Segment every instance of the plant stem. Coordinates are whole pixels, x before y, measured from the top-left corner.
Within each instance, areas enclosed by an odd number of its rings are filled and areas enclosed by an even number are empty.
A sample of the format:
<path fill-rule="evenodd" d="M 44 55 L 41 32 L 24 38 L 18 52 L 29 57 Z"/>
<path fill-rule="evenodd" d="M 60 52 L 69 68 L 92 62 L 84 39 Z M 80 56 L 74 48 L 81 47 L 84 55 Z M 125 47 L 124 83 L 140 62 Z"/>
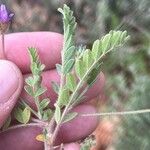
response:
<path fill-rule="evenodd" d="M 70 107 L 73 101 L 75 100 L 78 93 L 81 88 L 84 84 L 85 82 L 85 78 L 86 80 L 87 76 L 91 71 L 97 64 L 97 62 L 101 60 L 101 58 L 102 58 L 108 53 L 113 49 L 108 50 L 105 54 L 104 52 L 99 59 L 93 63 L 93 64 L 87 72 L 83 77 L 81 81 L 80 79 L 80 81 L 72 95 L 69 101 L 62 114 L 60 121 L 56 126 L 52 136 L 52 146 L 55 140 L 61 124 L 64 119 L 65 115 L 69 112 L 67 111 L 70 111 Z"/>
<path fill-rule="evenodd" d="M 15 125 L 11 127 L 10 127 L 7 129 L 1 132 L 0 133 L 11 130 L 24 127 L 39 127 L 44 128 L 46 126 L 44 124 L 38 123 L 31 123 L 27 124 Z"/>
<path fill-rule="evenodd" d="M 38 113 L 37 111 L 38 115 L 38 117 L 41 121 L 42 117 L 42 113 L 40 108 L 39 97 L 35 97 L 35 103 L 37 107 Z"/>
<path fill-rule="evenodd" d="M 3 31 L 1 34 L 1 39 L 2 49 L 0 51 L 0 59 L 5 59 L 6 58 L 5 51 L 5 41 L 4 43 L 5 39 Z"/>
<path fill-rule="evenodd" d="M 99 116 L 106 116 L 119 115 L 134 115 L 139 114 L 150 113 L 150 109 L 144 109 L 140 110 L 130 111 L 116 112 L 110 112 L 102 113 L 88 114 L 82 114 L 79 116 L 86 117 Z"/>

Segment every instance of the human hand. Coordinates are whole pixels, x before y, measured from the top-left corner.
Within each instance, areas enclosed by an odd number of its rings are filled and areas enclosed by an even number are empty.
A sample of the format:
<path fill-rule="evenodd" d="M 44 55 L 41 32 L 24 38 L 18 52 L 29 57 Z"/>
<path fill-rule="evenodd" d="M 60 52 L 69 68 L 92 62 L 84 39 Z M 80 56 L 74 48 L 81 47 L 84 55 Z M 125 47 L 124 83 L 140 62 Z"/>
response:
<path fill-rule="evenodd" d="M 54 92 L 51 86 L 51 81 L 59 82 L 59 76 L 55 69 L 55 64 L 60 62 L 60 52 L 62 48 L 62 43 L 63 39 L 62 35 L 56 33 L 46 32 L 32 32 L 30 33 L 19 33 L 6 35 L 5 43 L 6 47 L 6 52 L 7 60 L 11 61 L 17 65 L 23 74 L 23 78 L 25 78 L 29 75 L 30 71 L 30 61 L 27 49 L 29 47 L 33 47 L 37 48 L 40 58 L 41 62 L 46 65 L 46 69 L 42 76 L 43 76 L 42 84 L 48 89 L 44 97 L 50 97 L 51 101 L 51 107 L 55 102 L 57 96 Z M 22 76 L 16 66 L 7 61 L 7 65 L 4 60 L 0 60 L 0 83 L 4 82 L 0 86 L 0 127 L 4 122 L 4 121 L 8 116 L 15 105 L 19 96 L 26 100 L 33 107 L 35 107 L 31 97 L 28 96 L 23 89 L 22 82 L 23 81 Z M 0 145 L 1 149 L 6 150 L 43 150 L 43 143 L 36 140 L 36 136 L 42 132 L 42 128 L 35 126 L 29 126 L 25 127 L 13 129 L 0 133 Z M 96 128 L 98 121 L 97 117 L 78 117 L 73 120 L 61 126 L 61 127 L 56 140 L 56 144 L 73 142 L 81 139 L 87 136 Z M 103 87 L 104 83 L 104 77 L 102 73 L 101 73 L 99 78 L 95 84 L 86 94 L 87 100 L 93 99 L 95 97 L 99 95 Z M 94 107 L 88 104 L 83 104 L 78 106 L 72 110 L 82 113 L 95 113 L 96 111 Z M 10 66 L 15 68 L 16 72 L 14 73 L 10 70 Z M 6 101 L 3 100 L 5 97 Z M 66 150 L 68 146 L 67 144 Z"/>

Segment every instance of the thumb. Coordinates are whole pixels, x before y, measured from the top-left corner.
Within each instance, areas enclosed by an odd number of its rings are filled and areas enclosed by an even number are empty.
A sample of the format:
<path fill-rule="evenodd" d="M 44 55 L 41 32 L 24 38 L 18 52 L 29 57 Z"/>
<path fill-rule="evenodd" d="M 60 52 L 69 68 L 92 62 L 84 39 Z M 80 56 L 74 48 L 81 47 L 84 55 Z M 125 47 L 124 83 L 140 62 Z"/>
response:
<path fill-rule="evenodd" d="M 0 60 L 0 128 L 6 120 L 7 118 L 10 114 L 13 108 L 16 103 L 19 96 L 21 92 L 23 84 L 23 78 L 21 73 L 17 66 L 13 63 L 9 61 L 5 60 Z"/>

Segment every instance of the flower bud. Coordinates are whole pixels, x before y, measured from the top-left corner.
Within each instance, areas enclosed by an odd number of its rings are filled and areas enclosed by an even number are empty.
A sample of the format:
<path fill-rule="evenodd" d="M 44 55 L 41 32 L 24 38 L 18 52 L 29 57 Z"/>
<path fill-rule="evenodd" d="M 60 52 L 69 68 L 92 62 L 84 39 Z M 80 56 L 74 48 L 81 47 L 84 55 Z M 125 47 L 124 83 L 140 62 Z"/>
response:
<path fill-rule="evenodd" d="M 12 13 L 8 10 L 7 9 L 5 5 L 3 4 L 1 4 L 0 7 L 0 32 L 3 33 L 7 31 L 5 30 L 7 30 L 12 19 L 14 15 L 14 13 Z"/>

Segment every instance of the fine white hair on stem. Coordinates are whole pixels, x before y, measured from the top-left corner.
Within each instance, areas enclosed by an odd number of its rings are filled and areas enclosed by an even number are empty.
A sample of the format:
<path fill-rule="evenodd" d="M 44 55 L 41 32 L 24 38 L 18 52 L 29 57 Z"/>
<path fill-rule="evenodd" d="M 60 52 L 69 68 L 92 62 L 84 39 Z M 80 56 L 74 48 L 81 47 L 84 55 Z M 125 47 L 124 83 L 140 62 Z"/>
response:
<path fill-rule="evenodd" d="M 86 114 L 80 114 L 80 116 L 85 117 L 100 116 L 106 116 L 121 115 L 132 115 L 141 114 L 150 113 L 150 109 L 144 109 L 140 110 L 130 111 L 114 112 L 110 112 L 102 113 Z"/>

